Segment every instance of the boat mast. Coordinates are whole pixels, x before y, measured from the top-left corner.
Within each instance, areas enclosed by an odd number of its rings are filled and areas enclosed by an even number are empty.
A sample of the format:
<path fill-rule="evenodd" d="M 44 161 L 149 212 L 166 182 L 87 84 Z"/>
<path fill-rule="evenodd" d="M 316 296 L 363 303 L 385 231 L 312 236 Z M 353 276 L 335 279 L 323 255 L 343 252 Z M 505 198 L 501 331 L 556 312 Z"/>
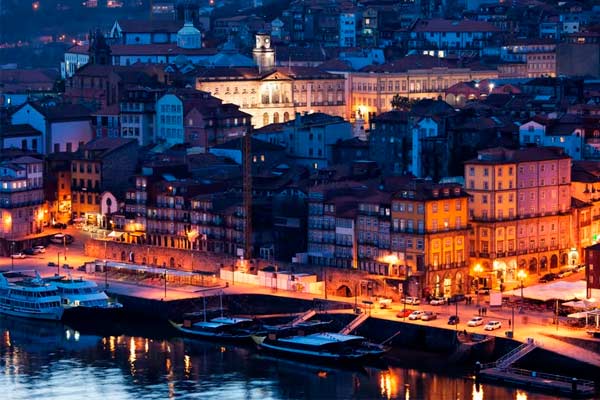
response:
<path fill-rule="evenodd" d="M 207 296 L 203 295 L 203 300 L 204 312 L 203 310 L 204 318 L 204 322 L 206 322 L 206 297 Z"/>
<path fill-rule="evenodd" d="M 223 291 L 220 291 L 220 304 L 221 318 L 223 318 L 223 308 L 222 297 Z"/>

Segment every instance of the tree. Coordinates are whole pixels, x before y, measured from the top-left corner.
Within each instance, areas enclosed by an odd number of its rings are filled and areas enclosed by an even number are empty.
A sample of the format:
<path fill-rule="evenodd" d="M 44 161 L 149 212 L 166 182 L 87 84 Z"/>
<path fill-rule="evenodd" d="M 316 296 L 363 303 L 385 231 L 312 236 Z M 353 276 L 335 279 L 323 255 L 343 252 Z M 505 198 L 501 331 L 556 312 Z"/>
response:
<path fill-rule="evenodd" d="M 411 100 L 407 97 L 400 96 L 400 94 L 395 94 L 391 101 L 392 108 L 395 110 L 403 110 L 405 111 L 410 109 L 414 102 L 415 101 Z"/>

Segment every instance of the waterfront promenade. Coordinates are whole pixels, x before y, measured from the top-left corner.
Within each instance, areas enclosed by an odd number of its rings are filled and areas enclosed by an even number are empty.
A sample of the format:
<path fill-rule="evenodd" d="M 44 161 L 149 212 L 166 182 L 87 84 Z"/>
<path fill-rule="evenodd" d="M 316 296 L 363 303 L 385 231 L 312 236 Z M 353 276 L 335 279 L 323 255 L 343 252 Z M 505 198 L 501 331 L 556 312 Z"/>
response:
<path fill-rule="evenodd" d="M 88 274 L 74 269 L 65 270 L 47 266 L 48 262 L 56 262 L 59 256 L 61 264 L 67 262 L 75 268 L 92 259 L 83 255 L 83 243 L 86 238 L 79 235 L 75 242 L 69 245 L 66 260 L 63 253 L 56 256 L 63 246 L 51 246 L 46 253 L 22 259 L 15 259 L 12 263 L 10 258 L 0 258 L 0 269 L 9 270 L 13 267 L 17 270 L 38 270 L 41 275 L 48 276 L 58 272 L 63 275 L 69 273 L 75 278 L 81 276 L 87 279 L 94 279 L 102 288 L 108 282 L 108 291 L 118 296 L 124 295 L 159 301 L 166 301 L 199 298 L 206 296 L 215 296 L 222 292 L 227 295 L 244 294 L 261 294 L 304 299 L 310 301 L 315 299 L 315 295 L 254 286 L 236 282 L 221 282 L 220 286 L 212 287 L 189 286 L 168 284 L 165 297 L 165 286 L 158 281 L 151 284 L 140 282 L 133 283 L 115 279 L 103 273 Z M 534 338 L 540 347 L 600 368 L 600 354 L 588 349 L 564 341 L 558 338 L 584 339 L 587 341 L 600 343 L 599 339 L 590 339 L 584 329 L 574 329 L 561 325 L 552 325 L 553 317 L 551 311 L 540 312 L 526 311 L 522 313 L 514 310 L 514 326 L 509 326 L 513 310 L 506 307 L 493 309 L 488 306 L 488 311 L 484 321 L 497 320 L 502 322 L 502 328 L 495 331 L 485 333 L 504 337 L 506 331 L 514 330 L 514 339 L 523 343 L 530 337 Z M 363 309 L 373 317 L 415 324 L 419 324 L 460 331 L 466 330 L 473 333 L 484 333 L 483 327 L 470 328 L 466 326 L 467 321 L 478 314 L 478 308 L 485 305 L 486 296 L 482 296 L 480 307 L 475 304 L 467 305 L 461 302 L 458 306 L 459 324 L 454 326 L 447 325 L 448 316 L 456 314 L 457 309 L 455 305 L 432 306 L 428 305 L 412 306 L 406 305 L 407 309 L 431 310 L 439 314 L 435 321 L 412 321 L 396 317 L 397 313 L 405 308 L 403 304 L 393 303 L 390 309 L 379 309 L 375 301 L 371 309 Z M 363 306 L 363 300 L 375 300 L 360 297 L 352 298 L 327 295 L 328 300 L 343 302 Z"/>

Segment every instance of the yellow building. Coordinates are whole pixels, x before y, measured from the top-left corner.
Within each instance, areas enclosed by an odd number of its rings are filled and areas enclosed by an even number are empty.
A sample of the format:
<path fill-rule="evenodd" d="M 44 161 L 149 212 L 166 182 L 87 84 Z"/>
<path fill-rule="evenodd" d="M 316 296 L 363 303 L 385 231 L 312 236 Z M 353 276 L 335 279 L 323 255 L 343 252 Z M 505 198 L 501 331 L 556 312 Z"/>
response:
<path fill-rule="evenodd" d="M 454 294 L 465 293 L 467 289 L 468 267 L 466 261 L 468 232 L 467 203 L 468 195 L 457 185 L 446 184 L 442 185 L 422 180 L 415 180 L 397 192 L 392 201 L 392 226 L 391 251 L 400 255 L 399 259 L 404 261 L 409 282 L 408 290 L 411 295 L 428 295 L 449 297 Z"/>
<path fill-rule="evenodd" d="M 100 200 L 101 166 L 101 162 L 97 160 L 81 158 L 72 161 L 71 166 L 71 210 L 73 218 L 82 218 L 86 219 L 86 223 L 96 225 L 100 222 L 96 220 L 96 216 L 100 214 Z"/>
<path fill-rule="evenodd" d="M 470 249 L 471 274 L 474 284 L 502 290 L 508 285 L 518 283 L 518 272 L 522 270 L 530 275 L 557 272 L 559 266 L 576 262 L 579 254 L 571 250 L 575 242 L 571 228 L 570 159 L 560 148 L 541 147 L 512 150 L 499 148 L 480 151 L 477 158 L 465 163 L 465 188 L 470 195 L 469 218 L 471 226 Z"/>
<path fill-rule="evenodd" d="M 600 242 L 600 170 L 598 162 L 588 161 L 577 161 L 573 163 L 571 188 L 573 199 L 573 221 L 575 233 L 575 237 L 577 242 L 575 246 L 581 255 L 582 249 L 593 245 Z"/>
<path fill-rule="evenodd" d="M 257 128 L 273 123 L 285 122 L 294 118 L 295 113 L 320 112 L 345 118 L 346 107 L 345 80 L 344 76 L 330 73 L 312 67 L 275 67 L 275 54 L 268 35 L 258 34 L 256 38 L 256 45 L 253 51 L 253 56 L 258 68 L 242 67 L 237 68 L 223 67 L 206 68 L 200 71 L 196 81 L 196 89 L 207 92 L 225 102 L 238 105 L 241 111 L 252 114 L 252 124 Z"/>
<path fill-rule="evenodd" d="M 439 96 L 444 96 L 444 91 L 456 83 L 498 78 L 498 70 L 479 70 L 462 67 L 453 67 L 445 60 L 429 56 L 417 55 L 412 55 L 390 63 L 365 67 L 359 71 L 349 73 L 348 77 L 350 81 L 351 95 L 347 102 L 351 108 L 350 113 L 352 119 L 362 119 L 368 122 L 370 116 L 392 110 L 391 102 L 396 94 L 412 100 L 425 99 L 435 99 Z"/>

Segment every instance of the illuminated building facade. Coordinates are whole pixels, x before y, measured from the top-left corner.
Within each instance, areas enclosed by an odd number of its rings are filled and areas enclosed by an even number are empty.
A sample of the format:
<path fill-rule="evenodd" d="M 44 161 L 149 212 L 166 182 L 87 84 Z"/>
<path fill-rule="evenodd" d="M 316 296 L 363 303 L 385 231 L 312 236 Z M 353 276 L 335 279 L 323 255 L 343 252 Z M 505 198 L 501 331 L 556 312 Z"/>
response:
<path fill-rule="evenodd" d="M 578 252 L 572 249 L 575 244 L 571 221 L 571 158 L 560 148 L 546 147 L 516 150 L 497 148 L 479 151 L 478 158 L 465 162 L 465 189 L 470 194 L 469 217 L 471 225 L 470 247 L 470 261 L 474 283 L 501 290 L 506 283 L 518 281 L 517 272 L 524 269 L 529 275 L 556 272 L 560 266 L 578 262 Z"/>
<path fill-rule="evenodd" d="M 465 293 L 467 288 L 468 266 L 467 261 L 468 241 L 468 196 L 458 184 L 435 184 L 427 180 L 414 180 L 397 191 L 392 201 L 391 251 L 398 256 L 401 267 L 400 275 L 408 279 L 407 289 L 410 295 L 428 295 L 449 297 L 458 293 Z"/>

